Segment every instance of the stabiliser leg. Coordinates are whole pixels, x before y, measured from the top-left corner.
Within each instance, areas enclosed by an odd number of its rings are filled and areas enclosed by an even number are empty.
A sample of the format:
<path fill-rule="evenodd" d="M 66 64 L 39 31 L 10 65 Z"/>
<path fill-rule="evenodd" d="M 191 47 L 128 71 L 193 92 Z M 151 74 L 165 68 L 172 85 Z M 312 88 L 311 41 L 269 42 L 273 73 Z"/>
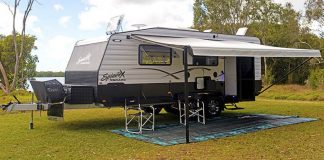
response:
<path fill-rule="evenodd" d="M 33 118 L 34 118 L 33 113 L 33 111 L 31 111 L 31 117 L 29 127 L 29 129 L 34 129 Z"/>

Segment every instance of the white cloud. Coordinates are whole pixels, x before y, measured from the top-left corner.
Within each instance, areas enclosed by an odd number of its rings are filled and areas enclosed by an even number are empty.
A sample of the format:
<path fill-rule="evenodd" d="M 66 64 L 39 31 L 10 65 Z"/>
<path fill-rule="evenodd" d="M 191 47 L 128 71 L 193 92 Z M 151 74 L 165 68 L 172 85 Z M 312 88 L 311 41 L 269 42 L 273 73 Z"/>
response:
<path fill-rule="evenodd" d="M 304 3 L 307 1 L 305 0 L 274 0 L 274 2 L 279 3 L 283 5 L 284 5 L 288 2 L 290 2 L 293 6 L 295 10 L 299 11 L 303 11 L 304 9 Z"/>
<path fill-rule="evenodd" d="M 60 4 L 55 4 L 53 7 L 55 11 L 60 11 L 64 10 L 64 7 Z"/>
<path fill-rule="evenodd" d="M 69 27 L 68 26 L 69 21 L 70 23 L 71 17 L 69 16 L 64 16 L 60 18 L 59 21 L 60 26 L 64 27 L 65 28 Z"/>
<path fill-rule="evenodd" d="M 11 33 L 12 29 L 12 16 L 8 9 L 8 8 L 5 4 L 1 3 L 0 4 L 0 16 L 1 14 L 0 23 L 0 34 L 4 34 L 6 35 Z"/>
<path fill-rule="evenodd" d="M 48 71 L 64 71 L 68 62 L 70 56 L 72 52 L 74 45 L 76 41 L 74 38 L 62 35 L 57 35 L 57 36 L 50 38 L 47 42 L 38 44 L 40 49 L 36 51 L 37 56 L 38 55 L 40 63 L 37 66 L 37 70 Z"/>
<path fill-rule="evenodd" d="M 87 30 L 94 30 L 99 29 L 106 26 L 110 18 L 118 15 L 125 14 L 125 29 L 136 29 L 130 26 L 133 24 L 138 24 L 140 23 L 145 24 L 149 27 L 159 26 L 164 27 L 182 28 L 191 26 L 193 19 L 193 9 L 192 11 L 193 0 L 149 0 L 112 0 L 108 1 L 104 0 L 86 0 L 85 2 L 87 6 L 79 15 L 80 24 L 78 29 Z"/>
<path fill-rule="evenodd" d="M 5 4 L 1 3 L 0 4 L 0 16 L 1 14 L 0 23 L 0 34 L 2 34 L 7 35 L 12 33 L 12 17 L 13 17 L 8 8 Z M 26 25 L 27 34 L 32 34 L 38 36 L 36 37 L 41 37 L 43 36 L 42 29 L 37 25 L 38 19 L 38 17 L 33 15 L 29 15 Z M 22 27 L 23 12 L 21 12 L 18 8 L 16 18 L 16 29 L 19 33 L 21 31 Z"/>
<path fill-rule="evenodd" d="M 38 20 L 39 21 L 38 17 L 31 15 L 28 17 L 27 28 L 27 33 L 31 33 L 32 34 L 37 36 L 35 37 L 42 38 L 43 36 L 43 32 L 40 26 L 37 25 Z"/>

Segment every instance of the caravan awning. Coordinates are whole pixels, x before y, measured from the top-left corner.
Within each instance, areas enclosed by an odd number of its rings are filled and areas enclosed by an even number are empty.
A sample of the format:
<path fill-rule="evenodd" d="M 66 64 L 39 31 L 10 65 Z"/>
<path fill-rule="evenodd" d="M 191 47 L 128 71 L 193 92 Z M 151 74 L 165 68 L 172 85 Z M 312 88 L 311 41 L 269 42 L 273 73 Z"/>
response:
<path fill-rule="evenodd" d="M 178 49 L 182 49 L 186 46 L 190 46 L 193 50 L 193 54 L 199 56 L 222 56 L 245 57 L 321 57 L 320 51 L 316 50 L 303 49 L 285 48 L 275 47 L 257 44 L 245 42 L 235 41 L 219 41 L 207 40 L 195 38 L 188 38 L 166 37 L 157 36 L 139 35 L 132 35 L 132 38 L 148 43 L 156 44 L 172 48 Z"/>

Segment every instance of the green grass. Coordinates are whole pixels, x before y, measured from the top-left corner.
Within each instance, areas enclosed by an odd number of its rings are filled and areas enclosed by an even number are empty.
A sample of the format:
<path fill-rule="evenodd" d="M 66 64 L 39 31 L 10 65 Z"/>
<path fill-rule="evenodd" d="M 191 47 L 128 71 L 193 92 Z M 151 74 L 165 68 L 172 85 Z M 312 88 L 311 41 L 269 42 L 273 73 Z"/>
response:
<path fill-rule="evenodd" d="M 260 98 L 255 102 L 249 102 L 239 103 L 239 106 L 244 107 L 244 110 L 226 111 L 225 114 L 249 113 L 261 113 L 287 115 L 298 115 L 304 117 L 309 117 L 320 118 L 321 120 L 313 122 L 286 126 L 232 137 L 210 140 L 203 142 L 164 147 L 123 137 L 109 132 L 109 130 L 122 128 L 124 124 L 123 112 L 122 108 L 104 109 L 70 110 L 65 111 L 65 118 L 64 122 L 56 122 L 48 121 L 44 111 L 41 117 L 36 114 L 35 119 L 35 130 L 29 130 L 28 125 L 30 113 L 6 114 L 0 115 L 0 159 L 324 159 L 324 102 L 285 101 L 261 99 Z M 178 117 L 164 113 L 156 118 L 159 124 L 171 121 L 178 122 Z"/>
<path fill-rule="evenodd" d="M 18 101 L 25 102 L 31 102 L 32 98 L 32 94 L 24 90 L 17 90 L 11 93 L 9 94 L 11 95 L 5 95 L 0 89 L 0 104 L 4 104 L 9 102 L 12 101 L 16 102 L 16 101 L 13 96 L 14 95 L 20 100 Z"/>
<path fill-rule="evenodd" d="M 278 85 L 274 86 L 267 91 L 258 96 L 260 97 L 269 99 L 288 100 L 293 100 L 312 101 L 324 101 L 324 86 L 322 86 L 316 90 L 312 90 L 310 87 L 298 85 Z"/>

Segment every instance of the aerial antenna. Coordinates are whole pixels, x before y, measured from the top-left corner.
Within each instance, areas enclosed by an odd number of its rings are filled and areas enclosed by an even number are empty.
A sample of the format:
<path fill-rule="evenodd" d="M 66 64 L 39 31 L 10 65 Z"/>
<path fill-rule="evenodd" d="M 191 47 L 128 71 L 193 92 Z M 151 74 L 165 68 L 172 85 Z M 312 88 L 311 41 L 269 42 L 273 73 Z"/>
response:
<path fill-rule="evenodd" d="M 144 24 L 134 24 L 130 26 L 135 27 L 139 30 L 143 27 L 147 26 Z"/>
<path fill-rule="evenodd" d="M 109 35 L 116 33 L 124 31 L 122 29 L 122 23 L 124 19 L 124 15 L 120 15 L 118 16 L 112 17 L 108 23 L 107 26 L 106 34 Z"/>

